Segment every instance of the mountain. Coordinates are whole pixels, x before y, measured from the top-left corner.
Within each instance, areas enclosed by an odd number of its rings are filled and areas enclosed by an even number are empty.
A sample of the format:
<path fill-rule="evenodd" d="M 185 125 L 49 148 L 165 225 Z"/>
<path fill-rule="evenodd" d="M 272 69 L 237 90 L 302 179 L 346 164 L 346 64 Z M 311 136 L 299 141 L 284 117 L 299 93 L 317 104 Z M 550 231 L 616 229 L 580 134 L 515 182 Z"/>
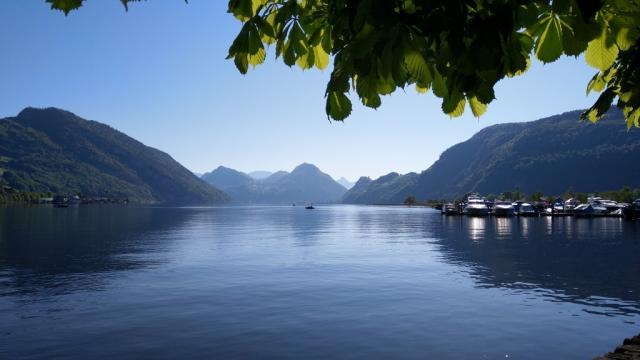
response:
<path fill-rule="evenodd" d="M 355 184 L 355 183 L 348 180 L 344 177 L 342 177 L 336 181 L 347 189 L 351 189 Z"/>
<path fill-rule="evenodd" d="M 242 172 L 222 166 L 220 166 L 211 172 L 203 174 L 201 178 L 209 184 L 215 184 L 216 187 L 222 189 L 227 189 L 231 187 L 242 186 L 251 186 L 256 182 L 253 178 Z"/>
<path fill-rule="evenodd" d="M 277 171 L 266 178 L 261 182 L 264 184 L 271 184 L 276 183 L 281 179 L 289 175 L 289 173 L 285 171 Z"/>
<path fill-rule="evenodd" d="M 54 108 L 41 109 L 27 108 L 16 117 L 0 119 L 0 176 L 3 182 L 19 190 L 61 193 L 81 193 L 88 196 L 127 198 L 133 202 L 184 204 L 208 204 L 228 201 L 227 195 L 205 183 L 165 153 L 147 146 L 124 134 L 104 124 L 83 119 L 70 112 Z"/>
<path fill-rule="evenodd" d="M 272 173 L 268 171 L 253 171 L 247 174 L 248 175 L 254 179 L 259 180 L 265 179 L 266 178 L 272 175 Z"/>
<path fill-rule="evenodd" d="M 264 195 L 267 200 L 274 202 L 325 202 L 338 202 L 346 191 L 346 188 L 334 181 L 329 175 L 322 172 L 315 165 L 304 163 L 295 168 L 290 174 L 282 175 L 276 179 L 267 178 L 266 180 L 271 180 L 264 189 Z"/>
<path fill-rule="evenodd" d="M 636 129 L 627 130 L 622 113 L 615 108 L 609 112 L 605 118 L 596 123 L 582 122 L 578 119 L 581 111 L 574 111 L 530 122 L 500 124 L 485 128 L 466 141 L 453 146 L 442 153 L 440 157 L 431 167 L 419 174 L 412 186 L 389 189 L 390 193 L 382 193 L 370 186 L 366 189 L 358 188 L 359 198 L 371 203 L 392 199 L 397 202 L 409 195 L 413 195 L 422 200 L 447 198 L 451 199 L 469 192 L 477 192 L 485 194 L 495 194 L 516 189 L 528 193 L 540 191 L 547 194 L 562 194 L 569 189 L 579 192 L 595 192 L 616 189 L 626 186 L 640 187 L 640 168 L 637 164 L 637 155 L 640 150 L 640 132 Z M 351 193 L 346 193 L 345 200 L 354 201 Z"/>
<path fill-rule="evenodd" d="M 403 175 L 393 172 L 374 180 L 367 177 L 363 177 L 343 196 L 342 203 L 359 204 L 391 204 L 402 203 L 406 197 L 407 192 L 416 185 L 418 178 L 418 174 L 412 173 Z"/>
<path fill-rule="evenodd" d="M 234 201 L 242 203 L 327 203 L 338 202 L 346 191 L 344 187 L 336 182 L 328 175 L 319 170 L 316 166 L 304 163 L 298 166 L 290 173 L 283 171 L 279 171 L 261 180 L 253 179 L 247 174 L 234 170 L 221 167 L 203 176 L 204 180 L 228 193 Z"/>
<path fill-rule="evenodd" d="M 257 180 L 242 172 L 222 166 L 220 166 L 214 170 L 203 175 L 202 179 L 209 184 L 229 194 L 234 202 L 253 202 L 253 199 L 259 198 L 260 194 L 260 189 Z"/>

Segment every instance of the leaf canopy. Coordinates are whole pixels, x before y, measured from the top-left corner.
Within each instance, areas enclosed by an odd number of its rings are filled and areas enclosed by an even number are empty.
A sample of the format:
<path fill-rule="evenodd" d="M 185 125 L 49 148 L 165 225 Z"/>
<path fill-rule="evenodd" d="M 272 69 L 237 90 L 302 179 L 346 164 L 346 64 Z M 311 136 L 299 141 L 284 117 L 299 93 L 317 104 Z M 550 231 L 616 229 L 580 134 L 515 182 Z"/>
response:
<path fill-rule="evenodd" d="M 640 127 L 640 0 L 228 0 L 228 11 L 244 24 L 229 49 L 228 58 L 233 60 L 241 74 L 264 62 L 270 46 L 275 45 L 273 51 L 288 66 L 296 65 L 303 69 L 328 67 L 332 58 L 333 65 L 325 93 L 327 115 L 334 120 L 345 120 L 353 110 L 348 94 L 354 90 L 364 106 L 375 108 L 381 106 L 383 96 L 412 85 L 420 93 L 431 93 L 442 99 L 442 110 L 451 116 L 461 116 L 467 103 L 475 116 L 481 116 L 495 98 L 494 85 L 506 77 L 518 76 L 527 71 L 533 58 L 548 64 L 563 56 L 577 56 L 584 53 L 586 62 L 598 71 L 587 85 L 587 91 L 601 92 L 600 97 L 592 107 L 583 113 L 582 118 L 597 122 L 616 100 L 626 117 L 628 126 Z M 67 13 L 81 6 L 84 0 L 46 0 L 54 8 Z M 125 7 L 134 0 L 120 0 Z"/>

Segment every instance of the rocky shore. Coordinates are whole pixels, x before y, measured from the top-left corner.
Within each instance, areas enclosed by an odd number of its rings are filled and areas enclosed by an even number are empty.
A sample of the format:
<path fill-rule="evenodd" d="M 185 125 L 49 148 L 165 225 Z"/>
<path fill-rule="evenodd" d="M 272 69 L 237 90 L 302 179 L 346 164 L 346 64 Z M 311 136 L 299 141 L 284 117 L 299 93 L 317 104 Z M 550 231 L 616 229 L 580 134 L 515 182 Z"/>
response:
<path fill-rule="evenodd" d="M 623 341 L 623 345 L 619 346 L 612 352 L 608 353 L 604 356 L 595 358 L 594 360 L 640 360 L 640 334 L 632 338 L 628 338 Z"/>

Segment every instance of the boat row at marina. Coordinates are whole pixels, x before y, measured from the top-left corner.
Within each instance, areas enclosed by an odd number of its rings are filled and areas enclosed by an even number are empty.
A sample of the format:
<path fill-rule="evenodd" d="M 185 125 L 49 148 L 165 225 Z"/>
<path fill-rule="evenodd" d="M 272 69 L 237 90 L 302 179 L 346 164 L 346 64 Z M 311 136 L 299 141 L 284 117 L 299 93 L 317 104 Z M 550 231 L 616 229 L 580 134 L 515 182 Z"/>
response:
<path fill-rule="evenodd" d="M 595 196 L 589 197 L 587 202 L 583 203 L 573 198 L 566 200 L 559 198 L 552 201 L 538 201 L 534 202 L 503 200 L 505 199 L 490 200 L 478 195 L 470 195 L 465 201 L 441 204 L 439 207 L 443 215 L 491 216 L 501 217 L 518 216 L 565 216 L 588 217 L 623 217 L 629 219 L 640 219 L 640 198 L 631 203 L 619 203 L 615 201 Z"/>

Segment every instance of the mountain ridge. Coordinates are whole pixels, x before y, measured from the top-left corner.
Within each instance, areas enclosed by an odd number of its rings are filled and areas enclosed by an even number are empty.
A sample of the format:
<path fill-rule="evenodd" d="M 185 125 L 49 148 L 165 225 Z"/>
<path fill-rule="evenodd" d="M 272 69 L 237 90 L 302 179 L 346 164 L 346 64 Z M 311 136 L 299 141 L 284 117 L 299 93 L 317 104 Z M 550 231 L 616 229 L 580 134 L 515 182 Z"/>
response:
<path fill-rule="evenodd" d="M 96 121 L 84 119 L 68 111 L 52 107 L 41 109 L 30 107 L 24 109 L 15 117 L 0 119 L 0 170 L 2 181 L 19 190 L 47 192 L 81 193 L 85 195 L 127 198 L 132 201 L 144 203 L 209 204 L 225 202 L 229 200 L 227 195 L 205 183 L 164 152 L 148 146 L 105 124 Z"/>
<path fill-rule="evenodd" d="M 313 164 L 303 163 L 294 168 L 291 172 L 278 171 L 263 179 L 253 179 L 248 174 L 235 170 L 219 167 L 203 176 L 204 180 L 230 194 L 234 201 L 242 203 L 330 203 L 339 202 L 346 189 L 327 174 L 323 172 Z"/>
<path fill-rule="evenodd" d="M 436 162 L 416 176 L 412 175 L 402 180 L 411 186 L 393 188 L 387 180 L 399 181 L 403 177 L 390 179 L 381 176 L 366 187 L 362 185 L 347 192 L 343 198 L 344 203 L 359 203 L 365 199 L 367 203 L 383 203 L 391 200 L 398 204 L 408 196 L 416 196 L 419 200 L 442 199 L 452 199 L 470 192 L 478 192 L 486 194 L 498 194 L 504 191 L 518 190 L 528 193 L 540 191 L 544 193 L 559 195 L 570 189 L 580 192 L 596 192 L 616 189 L 626 186 L 640 186 L 640 167 L 634 165 L 634 154 L 640 150 L 640 131 L 627 131 L 622 113 L 616 109 L 612 109 L 605 118 L 594 124 L 579 121 L 580 111 L 572 111 L 528 122 L 497 124 L 484 128 L 465 141 L 455 144 L 444 151 Z M 384 186 L 389 187 L 389 192 L 379 191 Z M 377 182 L 378 190 L 370 186 Z"/>

